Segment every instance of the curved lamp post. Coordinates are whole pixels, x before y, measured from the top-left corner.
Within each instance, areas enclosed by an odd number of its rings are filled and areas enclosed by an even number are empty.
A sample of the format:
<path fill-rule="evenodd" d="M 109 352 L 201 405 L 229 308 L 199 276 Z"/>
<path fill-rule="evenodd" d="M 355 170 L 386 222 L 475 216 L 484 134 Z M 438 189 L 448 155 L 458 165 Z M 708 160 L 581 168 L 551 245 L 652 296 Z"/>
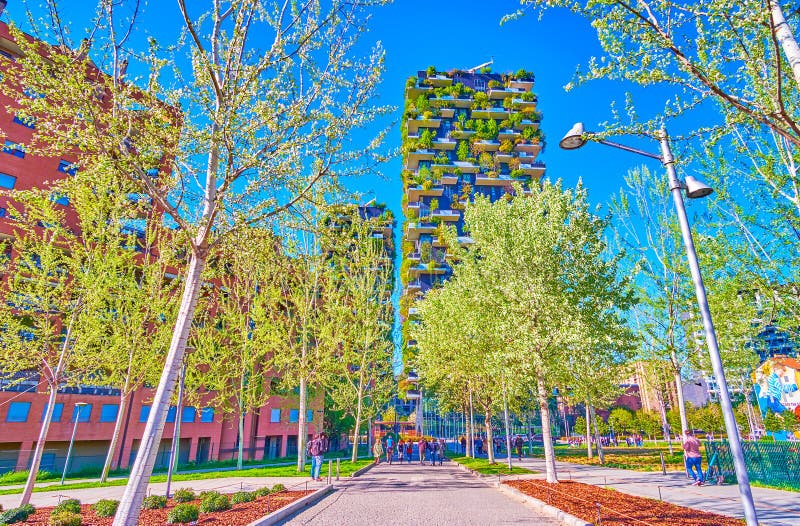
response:
<path fill-rule="evenodd" d="M 595 137 L 591 132 L 586 132 L 582 123 L 576 123 L 559 143 L 561 148 L 569 150 L 580 148 L 590 140 L 603 144 L 658 160 L 665 166 L 669 182 L 669 188 L 673 198 L 692 277 L 705 331 L 707 344 L 713 371 L 718 383 L 720 394 L 720 402 L 744 511 L 745 518 L 748 526 L 758 526 L 758 522 L 740 439 L 721 360 L 715 331 L 699 266 L 681 191 L 685 190 L 688 198 L 699 198 L 707 196 L 712 193 L 713 189 L 691 176 L 686 176 L 683 183 L 678 179 L 674 166 L 674 159 L 670 146 L 666 130 L 662 128 L 659 136 L 661 151 L 659 155 Z"/>
<path fill-rule="evenodd" d="M 75 420 L 67 453 L 60 483 L 62 485 L 64 484 L 65 478 L 68 471 L 73 449 L 75 439 L 78 425 L 82 414 L 83 408 L 88 405 L 86 402 L 75 402 Z"/>

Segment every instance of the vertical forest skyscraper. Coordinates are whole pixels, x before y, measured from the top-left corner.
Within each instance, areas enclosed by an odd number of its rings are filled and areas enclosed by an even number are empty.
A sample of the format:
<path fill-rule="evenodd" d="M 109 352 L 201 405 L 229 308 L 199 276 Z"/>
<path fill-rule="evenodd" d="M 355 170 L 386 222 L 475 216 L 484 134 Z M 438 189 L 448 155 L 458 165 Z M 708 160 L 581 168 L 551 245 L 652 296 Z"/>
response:
<path fill-rule="evenodd" d="M 403 325 L 403 357 L 406 364 L 416 342 L 408 338 L 408 324 L 415 322 L 414 300 L 447 279 L 453 271 L 443 236 L 446 227 L 455 227 L 460 245 L 470 244 L 469 233 L 464 231 L 463 210 L 476 194 L 482 194 L 494 201 L 513 191 L 516 182 L 525 192 L 543 176 L 546 166 L 536 159 L 544 146 L 532 73 L 524 70 L 511 74 L 490 73 L 487 69 L 441 72 L 432 67 L 408 78 L 405 90 L 405 103 L 402 133 L 403 168 L 402 175 L 404 194 L 402 201 L 405 218 L 403 233 L 400 277 L 403 288 L 399 306 Z"/>

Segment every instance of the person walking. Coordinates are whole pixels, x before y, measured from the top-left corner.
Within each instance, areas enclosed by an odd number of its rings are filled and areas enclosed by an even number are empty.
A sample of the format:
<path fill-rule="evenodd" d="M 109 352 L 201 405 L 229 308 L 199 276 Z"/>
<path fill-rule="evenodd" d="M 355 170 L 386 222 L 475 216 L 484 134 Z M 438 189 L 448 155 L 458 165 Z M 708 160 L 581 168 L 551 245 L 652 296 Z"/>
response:
<path fill-rule="evenodd" d="M 463 436 L 461 436 L 460 440 L 461 448 L 461 452 L 462 454 L 466 454 L 466 447 L 467 441 L 465 437 Z"/>
<path fill-rule="evenodd" d="M 405 445 L 405 453 L 408 464 L 410 464 L 412 460 L 413 448 L 413 442 L 410 440 L 408 440 Z"/>
<path fill-rule="evenodd" d="M 397 448 L 398 461 L 402 466 L 405 444 L 402 438 L 399 438 Z"/>
<path fill-rule="evenodd" d="M 324 448 L 327 441 L 323 441 L 323 434 L 316 434 L 308 444 L 306 450 L 312 459 L 311 468 L 311 479 L 317 481 L 322 481 L 320 475 L 321 467 L 323 462 Z"/>
<path fill-rule="evenodd" d="M 432 439 L 428 446 L 430 461 L 430 466 L 435 466 L 438 453 L 439 445 L 438 441 L 436 439 Z"/>
<path fill-rule="evenodd" d="M 423 436 L 418 443 L 419 461 L 420 465 L 424 464 L 427 448 L 427 441 Z"/>
<path fill-rule="evenodd" d="M 384 453 L 384 449 L 381 440 L 376 440 L 373 446 L 374 464 L 377 465 L 380 463 L 380 459 Z"/>
<path fill-rule="evenodd" d="M 704 482 L 704 474 L 702 468 L 702 456 L 700 452 L 700 442 L 694 436 L 692 430 L 687 430 L 685 438 L 682 446 L 685 452 L 685 461 L 687 473 L 694 481 L 692 485 L 702 486 Z M 694 473 L 696 469 L 697 474 Z"/>
<path fill-rule="evenodd" d="M 514 441 L 514 446 L 516 450 L 518 456 L 518 460 L 522 461 L 522 450 L 524 443 L 524 442 L 521 436 L 517 435 Z"/>
<path fill-rule="evenodd" d="M 439 448 L 439 465 L 441 466 L 442 464 L 446 449 L 446 444 L 444 438 L 440 438 L 439 443 L 440 447 Z"/>
<path fill-rule="evenodd" d="M 394 449 L 394 437 L 388 433 L 386 436 L 386 459 L 391 466 L 393 457 Z"/>

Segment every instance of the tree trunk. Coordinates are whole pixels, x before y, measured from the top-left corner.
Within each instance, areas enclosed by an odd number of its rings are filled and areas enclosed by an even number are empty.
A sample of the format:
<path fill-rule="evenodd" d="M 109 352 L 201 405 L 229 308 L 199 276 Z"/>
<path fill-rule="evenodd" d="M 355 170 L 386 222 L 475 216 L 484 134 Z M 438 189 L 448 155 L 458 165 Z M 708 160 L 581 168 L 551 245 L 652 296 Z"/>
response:
<path fill-rule="evenodd" d="M 492 427 L 491 422 L 492 415 L 491 408 L 487 405 L 485 409 L 485 424 L 486 434 L 485 447 L 487 451 L 487 458 L 489 463 L 495 463 L 494 447 Z"/>
<path fill-rule="evenodd" d="M 49 427 L 52 421 L 52 417 L 59 384 L 61 377 L 66 366 L 66 359 L 67 351 L 72 332 L 72 323 L 74 319 L 74 314 L 73 312 L 62 346 L 56 370 L 48 380 L 49 391 L 49 396 L 47 409 L 44 415 L 29 472 L 18 506 L 29 503 L 38 472 L 44 448 Z"/>
<path fill-rule="evenodd" d="M 669 423 L 666 414 L 666 410 L 663 399 L 660 395 L 658 398 L 659 405 L 659 409 L 662 422 L 662 430 L 665 438 L 667 442 L 670 454 L 671 456 L 673 453 L 673 449 L 671 439 L 671 435 Z"/>
<path fill-rule="evenodd" d="M 677 395 L 679 412 L 681 423 L 681 435 L 685 437 L 688 429 L 688 424 L 684 399 L 682 388 L 681 369 L 674 350 L 671 353 L 671 360 L 673 364 L 673 376 Z"/>
<path fill-rule="evenodd" d="M 474 448 L 474 413 L 472 396 L 472 392 L 470 390 L 469 395 L 469 433 L 467 443 L 467 454 L 470 458 L 474 458 L 475 453 Z"/>
<path fill-rule="evenodd" d="M 357 403 L 357 408 L 355 420 L 354 433 L 355 438 L 352 450 L 351 459 L 352 462 L 356 462 L 358 458 L 358 436 L 360 429 L 361 420 L 362 412 L 362 406 L 363 396 L 359 383 L 359 389 Z"/>
<path fill-rule="evenodd" d="M 128 402 L 129 394 L 127 391 L 128 387 L 128 379 L 126 379 L 125 387 L 120 396 L 120 404 L 111 440 L 108 451 L 101 474 L 100 481 L 102 483 L 106 482 L 111 466 L 113 462 L 113 458 L 116 452 L 122 428 L 122 423 L 126 416 L 125 414 Z"/>
<path fill-rule="evenodd" d="M 113 522 L 113 526 L 137 526 L 142 503 L 146 495 L 148 485 L 163 433 L 164 425 L 177 379 L 182 366 L 185 349 L 192 323 L 202 282 L 201 275 L 206 264 L 207 252 L 203 249 L 192 253 L 175 328 L 161 378 L 155 394 L 146 426 L 142 436 L 142 440 L 126 487 Z"/>
<path fill-rule="evenodd" d="M 239 435 L 237 457 L 237 470 L 243 469 L 243 460 L 244 438 L 244 426 L 245 414 L 240 404 L 238 422 L 238 433 Z"/>
<path fill-rule="evenodd" d="M 598 457 L 601 465 L 604 465 L 604 453 L 600 435 L 599 430 L 597 424 L 597 419 L 594 407 L 590 405 L 591 420 L 593 424 L 595 437 L 595 441 L 597 449 Z"/>
<path fill-rule="evenodd" d="M 586 431 L 585 435 L 587 443 L 587 459 L 593 459 L 593 451 L 592 442 L 591 435 L 592 437 L 591 428 L 591 424 L 590 405 L 588 399 L 585 406 Z"/>
<path fill-rule="evenodd" d="M 785 18 L 781 8 L 779 0 L 769 0 L 771 15 L 771 19 L 773 31 L 777 40 L 782 47 L 793 73 L 796 84 L 796 88 L 800 88 L 800 48 Z"/>
<path fill-rule="evenodd" d="M 506 443 L 508 466 L 510 472 L 513 468 L 512 463 L 512 447 L 510 431 L 509 418 L 509 413 L 507 397 L 507 391 L 505 383 L 504 386 L 503 392 L 504 412 L 504 422 L 506 441 Z"/>
<path fill-rule="evenodd" d="M 546 469 L 546 479 L 548 483 L 558 483 L 553 441 L 550 424 L 551 420 L 548 402 L 548 394 L 543 373 L 539 370 L 537 373 L 537 392 L 542 425 L 542 429 L 544 453 Z"/>
<path fill-rule="evenodd" d="M 306 460 L 305 446 L 307 437 L 306 417 L 307 395 L 307 381 L 304 377 L 300 379 L 299 394 L 298 436 L 297 439 L 298 450 L 297 455 L 297 471 L 302 472 L 304 471 Z"/>

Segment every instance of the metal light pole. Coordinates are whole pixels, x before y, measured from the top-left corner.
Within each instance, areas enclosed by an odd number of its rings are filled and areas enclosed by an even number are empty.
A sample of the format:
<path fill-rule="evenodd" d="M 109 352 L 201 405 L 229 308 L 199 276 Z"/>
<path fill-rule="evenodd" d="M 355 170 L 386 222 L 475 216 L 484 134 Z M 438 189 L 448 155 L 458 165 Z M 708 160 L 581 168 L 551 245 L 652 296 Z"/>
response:
<path fill-rule="evenodd" d="M 169 459 L 165 497 L 169 498 L 173 473 L 177 469 L 178 463 L 180 436 L 180 426 L 182 418 L 184 389 L 185 385 L 186 363 L 184 359 L 180 373 L 178 396 L 178 401 L 173 429 L 173 434 Z"/>
<path fill-rule="evenodd" d="M 75 414 L 75 420 L 71 437 L 67 453 L 60 483 L 63 485 L 65 480 L 66 475 L 69 468 L 69 465 L 72 453 L 78 425 L 81 416 L 82 410 L 88 404 L 84 402 L 78 402 L 74 404 L 76 409 Z"/>
<path fill-rule="evenodd" d="M 681 190 L 685 189 L 689 198 L 705 197 L 714 190 L 690 176 L 685 177 L 685 184 L 678 179 L 674 166 L 674 160 L 666 130 L 662 128 L 659 136 L 661 151 L 661 156 L 605 140 L 592 139 L 592 134 L 584 132 L 583 123 L 576 123 L 560 142 L 560 146 L 565 149 L 575 149 L 581 147 L 589 140 L 659 160 L 666 168 L 669 184 L 676 210 L 698 303 L 706 335 L 707 344 L 713 371 L 720 389 L 720 401 L 736 475 L 747 526 L 758 526 L 758 522 L 741 443 L 720 355 L 715 331 L 699 266 Z"/>

